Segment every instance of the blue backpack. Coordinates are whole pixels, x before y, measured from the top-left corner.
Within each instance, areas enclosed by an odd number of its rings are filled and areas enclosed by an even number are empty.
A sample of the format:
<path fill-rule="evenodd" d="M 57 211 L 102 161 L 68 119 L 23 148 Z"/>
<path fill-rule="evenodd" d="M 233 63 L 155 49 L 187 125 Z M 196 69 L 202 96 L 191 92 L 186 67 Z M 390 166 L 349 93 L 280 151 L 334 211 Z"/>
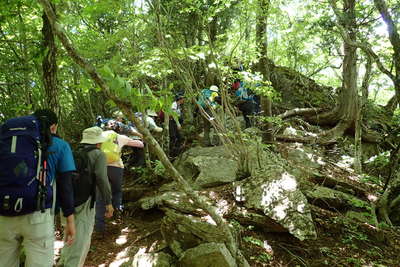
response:
<path fill-rule="evenodd" d="M 198 104 L 204 108 L 207 108 L 207 104 L 209 105 L 211 104 L 209 100 L 209 99 L 213 93 L 214 92 L 207 88 L 202 90 L 197 102 L 197 104 Z"/>
<path fill-rule="evenodd" d="M 51 137 L 48 125 L 46 125 L 45 120 L 39 120 L 34 116 L 26 116 L 9 119 L 0 127 L 0 215 L 7 216 L 15 216 L 28 214 L 41 209 L 42 213 L 47 208 L 51 207 L 52 201 L 52 188 L 50 179 L 47 176 L 47 149 L 50 144 Z"/>

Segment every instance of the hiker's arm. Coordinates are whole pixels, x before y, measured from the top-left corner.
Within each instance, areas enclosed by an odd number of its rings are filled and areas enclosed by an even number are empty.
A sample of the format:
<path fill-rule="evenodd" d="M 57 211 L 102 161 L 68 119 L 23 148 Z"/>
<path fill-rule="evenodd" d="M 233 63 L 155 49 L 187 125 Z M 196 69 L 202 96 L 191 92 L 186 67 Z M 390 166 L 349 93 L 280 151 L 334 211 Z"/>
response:
<path fill-rule="evenodd" d="M 142 139 L 143 137 L 144 136 L 140 133 L 135 131 L 131 131 L 131 134 L 134 136 L 136 136 Z"/>
<path fill-rule="evenodd" d="M 72 214 L 66 218 L 65 234 L 64 238 L 66 243 L 69 247 L 74 242 L 76 234 L 76 230 L 75 226 L 74 215 Z"/>
<path fill-rule="evenodd" d="M 72 171 L 64 172 L 59 174 L 56 180 L 57 191 L 57 195 L 60 201 L 60 205 L 63 212 L 64 217 L 66 217 L 65 236 L 65 241 L 68 246 L 74 242 L 76 233 L 74 218 L 74 200 L 73 196 L 72 175 Z"/>
<path fill-rule="evenodd" d="M 181 128 L 181 125 L 179 121 L 179 116 L 180 114 L 177 102 L 173 102 L 171 109 L 176 113 L 176 116 L 173 116 L 173 120 L 174 120 L 177 126 L 178 130 L 182 129 Z"/>
<path fill-rule="evenodd" d="M 99 191 L 102 198 L 106 205 L 112 204 L 111 199 L 111 189 L 107 174 L 107 161 L 104 152 L 100 151 L 98 152 L 100 152 L 95 161 L 94 173 L 96 177 L 96 184 L 98 191 Z"/>
<path fill-rule="evenodd" d="M 118 140 L 119 144 L 122 144 L 122 146 L 127 146 L 143 148 L 144 146 L 143 142 L 139 140 L 135 140 L 123 135 L 118 135 Z"/>
<path fill-rule="evenodd" d="M 130 139 L 128 143 L 125 144 L 128 146 L 142 148 L 144 147 L 144 145 L 142 141 L 138 140 L 136 140 Z"/>
<path fill-rule="evenodd" d="M 72 171 L 68 171 L 70 172 L 65 172 L 59 173 L 59 174 L 56 180 L 57 192 L 58 200 L 59 198 L 61 208 L 63 212 L 64 217 L 68 217 L 70 215 L 74 213 L 74 201 L 73 194 L 72 175 Z"/>
<path fill-rule="evenodd" d="M 107 174 L 107 161 L 104 152 L 100 151 L 99 156 L 96 158 L 94 171 L 96 178 L 96 186 L 101 195 L 103 200 L 105 204 L 106 210 L 105 217 L 109 218 L 112 217 L 114 209 L 113 208 L 111 200 L 111 189 Z"/>
<path fill-rule="evenodd" d="M 140 137 L 142 140 L 143 137 L 144 136 L 135 129 L 136 128 L 130 127 L 130 129 L 131 135 Z"/>

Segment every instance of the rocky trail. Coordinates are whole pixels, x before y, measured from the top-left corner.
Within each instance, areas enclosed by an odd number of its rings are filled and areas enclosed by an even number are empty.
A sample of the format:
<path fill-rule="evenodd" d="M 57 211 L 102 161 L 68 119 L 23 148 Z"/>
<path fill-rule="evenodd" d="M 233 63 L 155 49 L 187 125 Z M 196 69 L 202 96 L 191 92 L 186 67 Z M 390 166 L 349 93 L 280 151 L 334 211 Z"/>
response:
<path fill-rule="evenodd" d="M 262 167 L 253 168 L 250 176 L 237 180 L 235 160 L 221 147 L 199 148 L 188 149 L 175 163 L 176 168 L 189 179 L 200 195 L 207 196 L 217 208 L 218 212 L 231 224 L 237 234 L 238 243 L 250 266 L 316 266 L 377 266 L 400 267 L 400 233 L 396 228 L 374 227 L 371 217 L 371 201 L 379 194 L 380 186 L 363 180 L 353 172 L 347 158 L 340 154 L 314 147 L 297 144 L 282 144 L 262 157 Z M 85 266 L 234 266 L 223 245 L 224 238 L 207 214 L 193 206 L 188 198 L 182 193 L 177 191 L 175 184 L 167 181 L 162 185 L 130 185 L 128 176 L 125 188 L 126 211 L 119 217 L 109 221 L 105 238 L 94 237 Z"/>

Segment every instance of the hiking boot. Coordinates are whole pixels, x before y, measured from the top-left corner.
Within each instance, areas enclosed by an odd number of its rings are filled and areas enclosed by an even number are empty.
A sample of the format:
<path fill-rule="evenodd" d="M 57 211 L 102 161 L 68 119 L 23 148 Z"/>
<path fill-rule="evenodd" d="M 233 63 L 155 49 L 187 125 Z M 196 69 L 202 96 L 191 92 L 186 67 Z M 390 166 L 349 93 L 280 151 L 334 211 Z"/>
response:
<path fill-rule="evenodd" d="M 113 214 L 113 218 L 117 220 L 122 220 L 123 216 L 123 212 L 124 212 L 122 208 L 118 208 L 120 209 L 115 209 Z"/>

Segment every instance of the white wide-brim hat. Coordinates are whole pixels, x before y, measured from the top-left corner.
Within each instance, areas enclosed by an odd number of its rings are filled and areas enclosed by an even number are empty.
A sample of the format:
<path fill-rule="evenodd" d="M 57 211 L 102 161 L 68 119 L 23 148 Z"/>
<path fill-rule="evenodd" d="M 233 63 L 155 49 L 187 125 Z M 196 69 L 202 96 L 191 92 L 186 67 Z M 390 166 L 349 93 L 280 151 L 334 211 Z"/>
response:
<path fill-rule="evenodd" d="M 107 139 L 107 138 L 104 134 L 103 130 L 99 127 L 95 126 L 96 127 L 92 127 L 85 129 L 82 133 L 82 139 L 80 143 L 89 144 L 96 144 L 105 142 Z"/>
<path fill-rule="evenodd" d="M 217 92 L 219 91 L 219 88 L 217 86 L 213 85 L 212 86 L 211 85 L 209 89 L 212 91 Z"/>

